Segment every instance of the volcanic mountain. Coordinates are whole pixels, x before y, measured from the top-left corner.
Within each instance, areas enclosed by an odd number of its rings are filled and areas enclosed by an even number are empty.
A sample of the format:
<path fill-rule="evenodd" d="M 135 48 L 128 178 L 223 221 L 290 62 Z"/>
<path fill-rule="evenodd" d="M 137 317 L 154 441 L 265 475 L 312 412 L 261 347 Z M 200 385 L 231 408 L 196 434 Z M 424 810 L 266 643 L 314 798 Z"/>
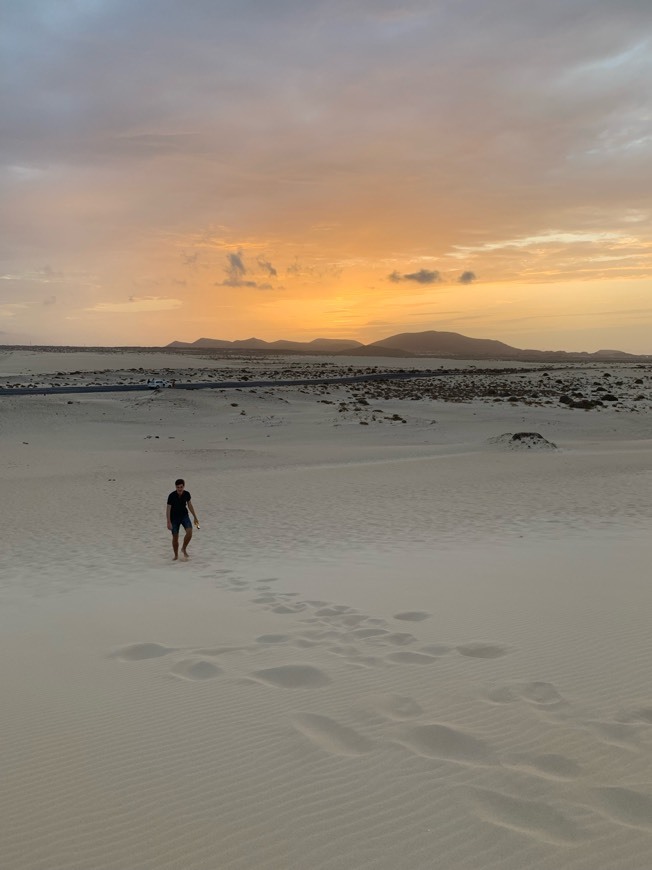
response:
<path fill-rule="evenodd" d="M 366 345 L 354 340 L 317 338 L 310 342 L 280 341 L 268 342 L 255 338 L 233 341 L 203 338 L 191 343 L 176 341 L 166 346 L 171 349 L 188 350 L 203 350 L 220 349 L 236 351 L 312 353 L 367 357 L 421 357 L 510 360 L 521 361 L 584 361 L 649 359 L 615 350 L 600 350 L 593 353 L 527 349 L 516 348 L 497 340 L 472 338 L 452 332 L 430 330 L 416 333 L 399 333 Z"/>

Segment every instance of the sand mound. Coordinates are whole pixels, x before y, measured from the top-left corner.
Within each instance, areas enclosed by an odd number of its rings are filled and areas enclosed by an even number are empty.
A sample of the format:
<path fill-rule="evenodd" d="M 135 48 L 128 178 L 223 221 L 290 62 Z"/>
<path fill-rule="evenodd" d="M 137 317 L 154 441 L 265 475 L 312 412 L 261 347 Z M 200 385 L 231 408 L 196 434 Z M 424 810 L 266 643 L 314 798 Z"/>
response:
<path fill-rule="evenodd" d="M 549 441 L 539 433 L 533 432 L 519 432 L 515 433 L 508 433 L 488 439 L 488 443 L 500 446 L 510 450 L 553 450 L 557 449 L 557 445 Z"/>

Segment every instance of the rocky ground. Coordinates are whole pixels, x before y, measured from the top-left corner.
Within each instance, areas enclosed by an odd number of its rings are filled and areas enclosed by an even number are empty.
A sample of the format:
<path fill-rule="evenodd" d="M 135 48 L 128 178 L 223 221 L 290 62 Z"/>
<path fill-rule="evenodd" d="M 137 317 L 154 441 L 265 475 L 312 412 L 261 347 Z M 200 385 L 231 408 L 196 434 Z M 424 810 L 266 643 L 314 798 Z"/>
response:
<path fill-rule="evenodd" d="M 362 403 L 380 399 L 397 399 L 414 400 L 427 399 L 451 402 L 464 402 L 475 400 L 497 403 L 504 402 L 537 406 L 562 404 L 572 409 L 587 410 L 610 408 L 626 411 L 647 411 L 652 405 L 652 366 L 615 366 L 609 370 L 595 368 L 573 368 L 532 370 L 525 372 L 517 370 L 503 370 L 461 371 L 425 379 L 410 381 L 371 382 L 349 387 L 351 401 Z"/>
<path fill-rule="evenodd" d="M 552 366 L 532 368 L 497 368 L 435 369 L 414 380 L 374 381 L 344 385 L 338 389 L 339 401 L 332 397 L 333 389 L 330 385 L 308 385 L 298 388 L 302 393 L 319 397 L 321 402 L 337 404 L 342 412 L 367 409 L 365 416 L 373 416 L 373 404 L 383 400 L 433 400 L 462 403 L 477 400 L 492 403 L 507 403 L 540 406 L 560 404 L 575 410 L 598 411 L 609 408 L 619 411 L 634 412 L 648 411 L 652 405 L 652 364 L 623 364 L 603 366 L 597 364 Z M 178 383 L 212 383 L 255 380 L 278 381 L 301 378 L 346 377 L 383 372 L 378 366 L 356 366 L 319 362 L 271 366 L 261 360 L 252 365 L 219 368 L 201 367 L 150 369 L 139 367 L 120 369 L 107 368 L 90 371 L 60 371 L 28 377 L 0 376 L 0 388 L 145 384 L 149 378 L 161 378 Z"/>

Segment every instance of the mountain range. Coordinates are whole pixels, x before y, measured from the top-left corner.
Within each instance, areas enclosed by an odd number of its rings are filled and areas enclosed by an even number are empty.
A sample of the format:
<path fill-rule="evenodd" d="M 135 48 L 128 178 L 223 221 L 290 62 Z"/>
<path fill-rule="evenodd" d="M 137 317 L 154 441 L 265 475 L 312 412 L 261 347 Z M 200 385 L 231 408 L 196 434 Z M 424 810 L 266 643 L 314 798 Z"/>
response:
<path fill-rule="evenodd" d="M 302 342 L 282 340 L 270 342 L 255 338 L 234 341 L 206 338 L 201 338 L 191 343 L 174 341 L 165 347 L 178 350 L 201 350 L 250 351 L 262 353 L 295 353 L 369 357 L 423 357 L 533 361 L 585 361 L 650 359 L 616 350 L 600 350 L 592 353 L 586 352 L 549 351 L 516 348 L 496 340 L 472 338 L 452 332 L 430 330 L 422 332 L 397 334 L 366 345 L 354 340 L 317 338 L 309 342 Z"/>

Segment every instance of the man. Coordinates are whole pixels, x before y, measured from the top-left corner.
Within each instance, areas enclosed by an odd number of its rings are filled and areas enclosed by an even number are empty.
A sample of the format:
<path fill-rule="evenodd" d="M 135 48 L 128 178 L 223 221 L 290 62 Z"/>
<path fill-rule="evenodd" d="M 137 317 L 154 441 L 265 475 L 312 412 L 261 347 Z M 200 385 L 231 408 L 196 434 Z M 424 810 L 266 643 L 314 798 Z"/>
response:
<path fill-rule="evenodd" d="M 185 481 L 178 478 L 175 482 L 175 491 L 171 492 L 167 500 L 166 516 L 168 529 L 172 532 L 172 540 L 174 555 L 174 560 L 178 560 L 179 540 L 179 528 L 183 525 L 185 533 L 181 551 L 184 559 L 188 559 L 187 548 L 192 537 L 192 524 L 189 517 L 188 510 L 192 513 L 195 525 L 199 528 L 199 522 L 191 501 L 191 494 L 185 490 Z"/>

